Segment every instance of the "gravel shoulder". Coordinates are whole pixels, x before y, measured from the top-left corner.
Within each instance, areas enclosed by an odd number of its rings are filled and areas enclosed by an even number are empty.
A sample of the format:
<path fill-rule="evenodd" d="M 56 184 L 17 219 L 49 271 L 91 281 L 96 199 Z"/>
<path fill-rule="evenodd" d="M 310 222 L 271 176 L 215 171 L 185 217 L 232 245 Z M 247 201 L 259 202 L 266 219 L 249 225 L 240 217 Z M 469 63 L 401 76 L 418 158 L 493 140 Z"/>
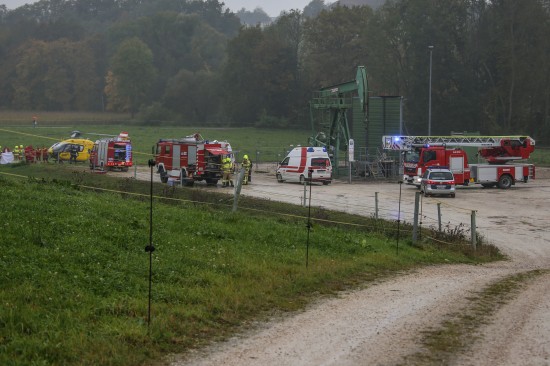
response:
<path fill-rule="evenodd" d="M 436 225 L 437 209 L 439 202 L 444 223 L 470 225 L 472 211 L 476 211 L 478 231 L 509 256 L 511 260 L 476 266 L 464 265 L 432 266 L 394 277 L 355 291 L 343 293 L 335 298 L 321 300 L 301 312 L 256 325 L 251 329 L 225 342 L 215 344 L 187 355 L 170 356 L 170 365 L 291 365 L 295 366 L 324 365 L 392 365 L 405 363 L 405 357 L 422 349 L 421 337 L 424 331 L 436 327 L 452 314 L 462 309 L 470 296 L 489 284 L 512 274 L 537 269 L 550 269 L 550 169 L 538 168 L 538 179 L 527 184 L 519 184 L 507 190 L 460 187 L 456 198 L 422 198 L 423 226 Z M 453 365 L 550 365 L 550 275 L 546 273 L 524 287 L 514 300 L 500 308 L 491 318 L 490 322 L 478 328 L 480 338 L 473 347 L 453 356 Z M 374 196 L 378 196 L 380 217 L 411 222 L 416 188 L 395 183 L 368 181 L 347 182 L 335 181 L 331 186 L 312 186 L 312 205 L 369 216 L 374 214 Z M 297 204 L 303 201 L 303 187 L 297 184 L 278 183 L 270 172 L 254 174 L 252 184 L 243 188 L 242 194 Z"/>

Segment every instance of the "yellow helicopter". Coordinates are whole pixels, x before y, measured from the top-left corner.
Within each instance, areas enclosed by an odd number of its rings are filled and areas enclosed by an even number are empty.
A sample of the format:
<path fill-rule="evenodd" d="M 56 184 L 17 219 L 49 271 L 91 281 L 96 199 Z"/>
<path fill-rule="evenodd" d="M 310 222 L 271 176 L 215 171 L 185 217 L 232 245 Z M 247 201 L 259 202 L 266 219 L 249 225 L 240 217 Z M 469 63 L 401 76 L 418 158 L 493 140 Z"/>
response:
<path fill-rule="evenodd" d="M 94 146 L 94 142 L 88 139 L 81 137 L 81 133 L 78 131 L 72 131 L 70 138 L 56 143 L 48 149 L 48 155 L 53 159 L 60 161 L 69 161 L 71 156 L 71 150 L 76 149 L 77 153 L 76 162 L 88 162 L 90 158 L 90 152 Z"/>

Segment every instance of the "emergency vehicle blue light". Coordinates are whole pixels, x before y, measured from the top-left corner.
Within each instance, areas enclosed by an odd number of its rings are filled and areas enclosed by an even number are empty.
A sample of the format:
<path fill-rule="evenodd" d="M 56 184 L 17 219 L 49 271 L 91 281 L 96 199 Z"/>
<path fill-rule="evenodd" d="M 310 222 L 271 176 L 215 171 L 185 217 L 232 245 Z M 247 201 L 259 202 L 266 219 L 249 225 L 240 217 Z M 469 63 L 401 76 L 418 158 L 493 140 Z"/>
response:
<path fill-rule="evenodd" d="M 324 147 L 323 148 L 323 152 L 327 152 L 326 146 Z"/>
<path fill-rule="evenodd" d="M 400 137 L 396 137 L 398 136 L 394 137 L 394 141 L 397 142 L 400 140 Z"/>
<path fill-rule="evenodd" d="M 313 147 L 309 147 L 307 150 L 307 152 L 314 152 L 314 148 Z"/>

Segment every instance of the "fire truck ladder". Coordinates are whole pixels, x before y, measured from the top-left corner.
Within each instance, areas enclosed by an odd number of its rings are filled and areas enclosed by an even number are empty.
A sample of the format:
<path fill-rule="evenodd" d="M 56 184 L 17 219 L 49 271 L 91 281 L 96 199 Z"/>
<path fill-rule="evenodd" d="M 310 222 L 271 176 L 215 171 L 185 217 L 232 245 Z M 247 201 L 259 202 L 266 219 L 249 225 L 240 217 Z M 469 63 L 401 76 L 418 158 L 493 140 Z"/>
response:
<path fill-rule="evenodd" d="M 514 142 L 521 145 L 528 139 L 531 145 L 535 145 L 535 140 L 527 136 L 383 136 L 383 149 L 388 150 L 402 150 L 406 151 L 411 150 L 415 147 L 428 145 L 439 146 L 468 147 L 468 146 L 481 148 L 490 147 L 496 147 L 501 146 L 503 140 Z"/>

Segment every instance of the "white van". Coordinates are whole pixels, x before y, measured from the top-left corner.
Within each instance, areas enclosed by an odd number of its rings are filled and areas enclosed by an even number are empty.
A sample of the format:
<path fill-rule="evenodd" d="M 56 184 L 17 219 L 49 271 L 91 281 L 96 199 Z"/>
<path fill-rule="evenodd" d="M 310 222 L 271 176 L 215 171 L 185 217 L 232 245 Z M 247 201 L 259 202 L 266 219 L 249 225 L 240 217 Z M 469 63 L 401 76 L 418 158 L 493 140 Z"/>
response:
<path fill-rule="evenodd" d="M 280 183 L 285 181 L 292 182 L 299 182 L 303 184 L 305 181 L 321 182 L 325 185 L 331 184 L 332 170 L 331 163 L 327 152 L 326 147 L 296 147 L 287 155 L 283 161 L 279 163 L 276 174 L 277 180 Z"/>

